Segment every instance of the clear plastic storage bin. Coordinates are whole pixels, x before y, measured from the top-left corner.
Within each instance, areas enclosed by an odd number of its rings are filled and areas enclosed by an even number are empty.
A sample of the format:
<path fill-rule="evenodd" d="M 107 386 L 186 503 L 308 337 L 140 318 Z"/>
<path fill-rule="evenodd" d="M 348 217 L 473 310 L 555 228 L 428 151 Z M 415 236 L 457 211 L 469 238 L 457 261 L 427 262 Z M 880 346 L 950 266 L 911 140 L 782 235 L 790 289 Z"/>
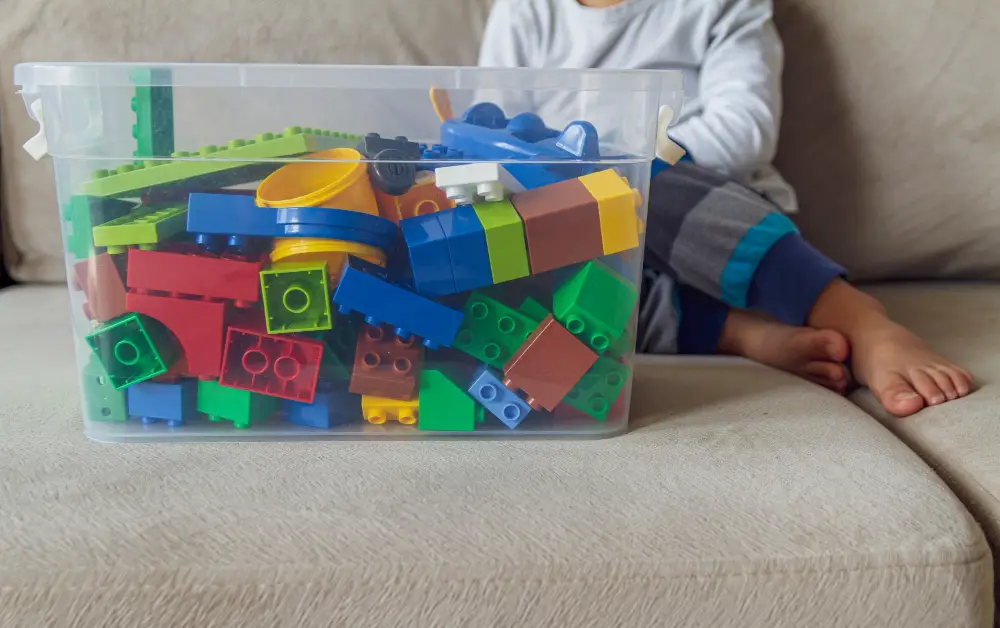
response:
<path fill-rule="evenodd" d="M 17 65 L 14 79 L 46 133 L 34 145 L 52 157 L 64 238 L 86 434 L 100 441 L 182 441 L 304 438 L 478 436 L 593 437 L 620 434 L 627 426 L 646 203 L 660 107 L 681 105 L 681 77 L 676 72 L 271 65 L 32 64 Z"/>

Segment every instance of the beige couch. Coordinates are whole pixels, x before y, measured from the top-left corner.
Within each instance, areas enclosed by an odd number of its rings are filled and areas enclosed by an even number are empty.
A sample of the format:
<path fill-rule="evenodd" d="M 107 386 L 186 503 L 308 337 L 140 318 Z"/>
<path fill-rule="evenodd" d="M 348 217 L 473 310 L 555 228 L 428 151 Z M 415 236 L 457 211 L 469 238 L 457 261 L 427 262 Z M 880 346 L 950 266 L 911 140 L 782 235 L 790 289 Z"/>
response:
<path fill-rule="evenodd" d="M 33 131 L 11 86 L 11 63 L 24 60 L 140 59 L 472 64 L 489 0 L 164 1 L 24 0 L 11 7 L 0 27 L 3 91 L 3 205 L 7 262 L 24 285 L 0 291 L 0 626 L 612 626 L 989 628 L 995 620 L 994 557 L 1000 544 L 1000 392 L 993 382 L 1000 369 L 1000 288 L 984 281 L 1000 277 L 1000 132 L 996 120 L 1000 97 L 994 61 L 1000 54 L 1000 9 L 994 0 L 778 1 L 778 22 L 788 46 L 787 109 L 780 165 L 801 194 L 806 235 L 863 279 L 894 281 L 871 289 L 895 314 L 980 377 L 983 388 L 968 398 L 898 421 L 885 417 L 866 393 L 847 400 L 783 374 L 737 360 L 644 359 L 639 364 L 630 433 L 607 441 L 350 443 L 108 446 L 89 443 L 81 431 L 50 167 L 34 164 L 18 147 Z M 949 280 L 919 284 L 897 283 L 902 279 Z"/>

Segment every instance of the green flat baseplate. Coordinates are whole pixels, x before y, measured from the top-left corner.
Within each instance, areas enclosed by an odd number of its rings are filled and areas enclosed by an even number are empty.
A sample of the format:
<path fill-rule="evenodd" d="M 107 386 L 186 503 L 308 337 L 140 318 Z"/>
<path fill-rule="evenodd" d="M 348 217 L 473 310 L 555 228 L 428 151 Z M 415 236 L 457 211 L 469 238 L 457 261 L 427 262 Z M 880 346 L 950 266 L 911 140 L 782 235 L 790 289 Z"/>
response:
<path fill-rule="evenodd" d="M 95 246 L 104 247 L 112 254 L 124 252 L 128 247 L 133 246 L 145 249 L 154 249 L 160 243 L 186 230 L 187 207 L 185 203 L 151 208 L 141 207 L 125 215 L 93 228 L 93 241 Z"/>

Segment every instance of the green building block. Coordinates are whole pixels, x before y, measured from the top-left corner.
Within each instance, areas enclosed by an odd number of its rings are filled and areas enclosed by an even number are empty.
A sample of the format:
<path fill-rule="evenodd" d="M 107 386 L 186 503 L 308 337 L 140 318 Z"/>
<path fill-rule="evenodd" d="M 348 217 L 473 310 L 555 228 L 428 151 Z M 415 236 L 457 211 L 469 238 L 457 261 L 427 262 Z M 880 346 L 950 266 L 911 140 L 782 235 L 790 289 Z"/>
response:
<path fill-rule="evenodd" d="M 109 253 L 121 253 L 126 251 L 129 246 L 137 246 L 144 250 L 155 249 L 158 244 L 186 231 L 187 204 L 153 208 L 140 207 L 129 213 L 93 228 L 93 239 L 95 246 L 106 247 Z"/>
<path fill-rule="evenodd" d="M 523 222 L 512 204 L 507 200 L 497 202 L 473 204 L 473 208 L 484 229 L 492 275 L 493 283 L 496 284 L 528 276 L 530 272 Z"/>
<path fill-rule="evenodd" d="M 136 313 L 132 313 L 118 318 L 103 325 L 85 338 L 108 374 L 108 378 L 115 390 L 120 390 L 133 384 L 153 378 L 166 372 L 179 355 L 172 335 L 163 325 L 154 319 Z"/>
<path fill-rule="evenodd" d="M 63 219 L 70 224 L 66 245 L 68 251 L 78 260 L 90 257 L 102 251 L 94 245 L 93 236 L 93 228 L 97 226 L 123 216 L 136 209 L 136 203 L 128 201 L 106 198 L 77 195 L 70 198 L 68 204 L 63 207 Z"/>
<path fill-rule="evenodd" d="M 587 414 L 600 421 L 604 421 L 611 407 L 617 399 L 630 376 L 630 371 L 629 367 L 613 359 L 601 356 L 597 361 L 571 390 L 562 401 L 568 405 Z"/>
<path fill-rule="evenodd" d="M 261 271 L 260 279 L 267 331 L 272 334 L 326 330 L 332 329 L 331 302 L 328 284 L 327 263 L 323 262 L 274 264 L 270 270 Z"/>
<path fill-rule="evenodd" d="M 226 387 L 213 380 L 198 382 L 197 411 L 206 414 L 210 421 L 232 421 L 236 428 L 248 428 L 253 423 L 266 419 L 278 409 L 278 399 L 241 389 Z"/>
<path fill-rule="evenodd" d="M 555 291 L 553 298 L 553 311 L 555 318 L 593 350 L 599 354 L 603 353 L 619 338 L 626 328 L 639 297 L 637 287 L 599 260 L 591 260 L 586 263 Z"/>
<path fill-rule="evenodd" d="M 540 322 L 479 292 L 472 292 L 466 302 L 463 309 L 464 318 L 452 346 L 497 369 L 502 369 L 505 363 L 519 348 Z"/>
<path fill-rule="evenodd" d="M 479 405 L 441 368 L 426 368 L 421 369 L 418 402 L 418 429 L 430 431 L 447 431 L 460 432 L 473 431 L 478 423 L 483 422 L 485 416 L 483 407 Z"/>
<path fill-rule="evenodd" d="M 545 319 L 550 313 L 548 309 L 543 304 L 531 297 L 527 297 L 522 303 L 519 309 L 521 313 L 525 314 L 530 318 L 539 322 Z"/>
<path fill-rule="evenodd" d="M 88 420 L 106 422 L 124 422 L 128 419 L 126 397 L 124 392 L 113 387 L 107 372 L 96 357 L 92 355 L 81 372 L 84 417 Z"/>
<path fill-rule="evenodd" d="M 143 69 L 131 70 L 130 79 L 135 85 L 135 95 L 131 101 L 131 108 L 137 118 L 132 130 L 132 134 L 138 144 L 134 154 L 138 158 L 151 157 L 168 157 L 174 150 L 174 132 L 173 103 L 170 70 L 161 68 L 151 69 Z"/>
<path fill-rule="evenodd" d="M 354 365 L 357 344 L 358 320 L 356 316 L 346 315 L 333 311 L 332 316 L 332 330 L 315 334 L 310 334 L 322 340 L 326 345 L 320 367 L 320 378 L 325 379 L 349 379 Z"/>
<path fill-rule="evenodd" d="M 359 136 L 309 128 L 289 127 L 280 135 L 269 133 L 259 135 L 253 140 L 234 139 L 225 146 L 205 146 L 194 152 L 174 152 L 170 156 L 177 159 L 145 161 L 140 164 L 123 165 L 113 170 L 97 170 L 92 179 L 82 185 L 83 194 L 106 197 L 137 197 L 175 187 L 182 186 L 189 191 L 226 187 L 260 180 L 284 164 L 273 160 L 288 158 L 339 147 L 353 147 L 361 140 Z"/>

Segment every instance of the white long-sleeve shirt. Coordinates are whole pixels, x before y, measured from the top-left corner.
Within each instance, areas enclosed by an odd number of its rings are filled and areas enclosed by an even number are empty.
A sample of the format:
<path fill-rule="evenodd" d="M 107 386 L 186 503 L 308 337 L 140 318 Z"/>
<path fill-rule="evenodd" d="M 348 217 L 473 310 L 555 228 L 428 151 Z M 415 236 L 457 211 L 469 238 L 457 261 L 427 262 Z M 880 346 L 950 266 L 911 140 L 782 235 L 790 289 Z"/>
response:
<path fill-rule="evenodd" d="M 794 192 L 771 165 L 776 149 L 782 108 L 781 79 L 784 58 L 782 44 L 772 21 L 772 0 L 628 0 L 608 8 L 585 7 L 574 0 L 495 0 L 485 31 L 479 58 L 479 66 L 502 67 L 662 69 L 682 70 L 685 77 L 686 99 L 677 124 L 669 129 L 669 136 L 686 148 L 697 164 L 734 177 L 767 195 L 787 212 L 798 210 Z"/>

